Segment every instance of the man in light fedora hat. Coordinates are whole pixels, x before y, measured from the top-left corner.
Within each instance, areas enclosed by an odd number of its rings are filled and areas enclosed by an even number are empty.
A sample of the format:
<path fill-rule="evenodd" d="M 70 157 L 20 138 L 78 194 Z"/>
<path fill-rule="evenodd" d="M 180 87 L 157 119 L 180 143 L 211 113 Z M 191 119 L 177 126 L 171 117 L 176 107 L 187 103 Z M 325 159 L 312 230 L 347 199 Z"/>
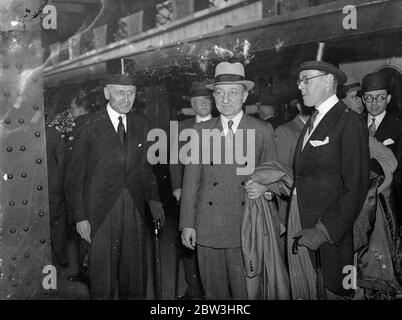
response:
<path fill-rule="evenodd" d="M 211 119 L 212 99 L 211 91 L 206 88 L 205 82 L 196 81 L 192 82 L 189 95 L 182 98 L 190 102 L 191 106 L 195 113 L 195 117 L 189 118 L 179 122 L 178 125 L 178 135 L 183 129 L 193 128 L 196 123 L 207 121 Z M 203 297 L 203 291 L 198 269 L 198 264 L 196 252 L 192 251 L 182 245 L 180 249 L 183 257 L 183 261 L 185 278 L 187 284 L 187 288 L 184 297 L 186 299 L 199 299 Z M 180 202 L 182 190 L 182 181 L 184 168 L 183 164 L 179 162 L 178 164 L 171 164 L 169 168 L 170 170 L 171 182 L 173 194 L 177 202 Z M 185 141 L 179 141 L 180 147 L 186 143 Z M 173 139 L 178 139 L 174 137 L 170 137 Z"/>
<path fill-rule="evenodd" d="M 276 160 L 277 156 L 272 126 L 258 119 L 252 118 L 243 112 L 242 107 L 246 100 L 249 92 L 254 86 L 253 82 L 245 79 L 244 66 L 240 63 L 221 62 L 216 66 L 214 83 L 206 86 L 213 91 L 213 95 L 220 116 L 196 125 L 197 132 L 216 129 L 222 132 L 220 154 L 222 161 L 218 163 L 189 164 L 185 166 L 180 217 L 180 227 L 182 231 L 182 241 L 185 246 L 191 249 L 197 249 L 200 273 L 207 299 L 247 299 L 245 272 L 241 248 L 241 232 L 242 212 L 245 205 L 246 195 L 245 188 L 247 184 L 248 196 L 255 198 L 260 196 L 266 191 L 264 187 L 248 181 L 248 175 L 238 175 L 235 169 L 248 164 L 225 161 L 229 156 L 223 147 L 228 140 L 236 141 L 243 132 L 243 141 L 246 145 L 246 129 L 255 130 L 255 150 L 254 157 L 256 166 L 269 160 Z M 237 129 L 242 129 L 236 134 Z"/>
<path fill-rule="evenodd" d="M 353 294 L 353 290 L 343 284 L 345 266 L 353 265 L 353 225 L 361 210 L 369 187 L 369 160 L 368 131 L 360 116 L 347 107 L 336 95 L 337 86 L 346 82 L 346 75 L 338 68 L 331 64 L 321 61 L 309 61 L 303 63 L 297 70 L 298 77 L 297 85 L 303 97 L 304 104 L 308 107 L 314 107 L 315 111 L 306 124 L 301 134 L 295 151 L 294 168 L 294 183 L 288 221 L 288 257 L 292 294 L 293 299 L 317 299 L 321 298 L 336 299 Z"/>

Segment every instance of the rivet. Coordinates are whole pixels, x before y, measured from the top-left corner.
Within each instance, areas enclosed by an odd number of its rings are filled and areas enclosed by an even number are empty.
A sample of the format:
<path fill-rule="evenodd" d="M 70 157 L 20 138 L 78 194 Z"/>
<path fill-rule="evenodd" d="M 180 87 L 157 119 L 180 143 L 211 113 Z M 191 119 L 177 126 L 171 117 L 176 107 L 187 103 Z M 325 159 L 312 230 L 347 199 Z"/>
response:
<path fill-rule="evenodd" d="M 24 178 L 28 177 L 27 176 L 27 175 L 24 171 L 22 174 L 21 172 L 21 177 Z"/>
<path fill-rule="evenodd" d="M 22 229 L 26 232 L 29 230 L 29 227 L 26 226 Z"/>
<path fill-rule="evenodd" d="M 7 152 L 11 152 L 13 150 L 12 147 L 7 147 L 6 151 L 7 149 Z"/>
<path fill-rule="evenodd" d="M 42 244 L 44 244 L 46 242 L 45 239 L 41 239 L 40 242 Z"/>
<path fill-rule="evenodd" d="M 42 160 L 41 159 L 37 159 L 36 162 L 37 164 L 41 164 L 42 162 Z"/>
<path fill-rule="evenodd" d="M 7 118 L 5 121 L 5 124 L 9 125 L 10 123 L 11 125 L 11 119 Z"/>
<path fill-rule="evenodd" d="M 40 132 L 36 131 L 38 132 L 35 132 L 35 136 L 38 137 L 40 137 Z"/>
<path fill-rule="evenodd" d="M 21 124 L 25 123 L 24 122 L 24 118 L 23 120 L 22 118 L 17 121 Z"/>
<path fill-rule="evenodd" d="M 27 150 L 26 149 L 25 146 L 20 146 L 20 150 L 23 151 Z"/>
<path fill-rule="evenodd" d="M 37 188 L 37 190 L 41 191 L 42 189 L 43 191 L 43 187 L 40 185 L 38 185 Z"/>
<path fill-rule="evenodd" d="M 30 254 L 29 253 L 25 253 L 24 256 L 26 258 L 30 258 Z"/>
<path fill-rule="evenodd" d="M 7 175 L 8 179 L 12 179 L 13 177 L 13 173 L 12 175 L 11 173 Z"/>
<path fill-rule="evenodd" d="M 15 204 L 15 202 L 14 201 L 10 201 L 9 204 L 10 206 L 14 206 Z"/>
<path fill-rule="evenodd" d="M 39 110 L 39 106 L 38 105 L 34 105 L 33 107 L 33 111 L 34 109 L 35 111 Z"/>
<path fill-rule="evenodd" d="M 27 205 L 28 203 L 28 201 L 27 200 L 23 200 L 22 203 L 23 205 Z"/>
<path fill-rule="evenodd" d="M 11 228 L 10 231 L 10 233 L 15 233 L 16 231 L 16 229 L 15 228 Z"/>
<path fill-rule="evenodd" d="M 44 212 L 42 211 L 40 211 L 39 214 L 40 217 L 43 217 L 44 216 Z"/>

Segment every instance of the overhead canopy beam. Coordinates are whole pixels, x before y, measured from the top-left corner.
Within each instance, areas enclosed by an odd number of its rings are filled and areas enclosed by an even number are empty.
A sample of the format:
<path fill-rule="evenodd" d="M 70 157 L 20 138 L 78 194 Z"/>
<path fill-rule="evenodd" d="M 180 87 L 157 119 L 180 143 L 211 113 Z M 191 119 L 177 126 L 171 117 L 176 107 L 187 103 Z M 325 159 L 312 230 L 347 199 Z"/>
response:
<path fill-rule="evenodd" d="M 209 49 L 215 44 L 224 47 L 229 47 L 238 41 L 248 40 L 251 44 L 251 51 L 254 53 L 313 42 L 335 40 L 345 38 L 351 38 L 374 33 L 402 29 L 402 7 L 399 0 L 367 1 L 357 0 L 355 4 L 357 11 L 357 29 L 345 29 L 342 22 L 346 15 L 342 11 L 343 7 L 350 4 L 350 0 L 333 2 L 325 5 L 303 9 L 298 11 L 263 19 L 235 27 L 229 28 L 208 34 L 204 36 L 190 39 L 184 39 L 180 44 L 174 43 L 154 48 L 138 48 L 138 43 L 147 35 L 141 35 L 130 40 L 110 45 L 95 53 L 45 70 L 45 77 L 50 79 L 57 74 L 64 73 L 64 77 L 68 77 L 68 70 L 86 67 L 112 59 L 123 57 L 130 57 L 135 58 L 138 70 L 159 62 L 165 64 L 164 58 L 174 61 L 173 57 L 195 57 L 199 54 Z M 163 32 L 169 32 L 168 28 Z"/>

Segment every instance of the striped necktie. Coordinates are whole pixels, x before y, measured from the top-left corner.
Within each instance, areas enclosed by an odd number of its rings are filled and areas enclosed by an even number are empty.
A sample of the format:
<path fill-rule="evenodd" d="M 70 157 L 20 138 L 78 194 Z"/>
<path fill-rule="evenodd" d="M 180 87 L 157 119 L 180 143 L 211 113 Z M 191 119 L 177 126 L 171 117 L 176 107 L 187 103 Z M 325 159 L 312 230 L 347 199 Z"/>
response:
<path fill-rule="evenodd" d="M 233 141 L 234 133 L 232 127 L 234 122 L 232 121 L 234 120 L 229 120 L 228 123 L 228 133 L 229 139 L 230 137 Z"/>
<path fill-rule="evenodd" d="M 312 115 L 310 121 L 308 130 L 308 134 L 312 134 L 311 133 L 314 127 L 314 123 L 317 116 L 319 112 L 317 111 L 319 110 L 315 110 L 315 111 Z"/>
<path fill-rule="evenodd" d="M 375 120 L 375 116 L 374 118 L 373 116 L 372 121 L 368 129 L 369 129 L 369 136 L 372 137 L 374 136 L 377 128 L 376 129 Z"/>

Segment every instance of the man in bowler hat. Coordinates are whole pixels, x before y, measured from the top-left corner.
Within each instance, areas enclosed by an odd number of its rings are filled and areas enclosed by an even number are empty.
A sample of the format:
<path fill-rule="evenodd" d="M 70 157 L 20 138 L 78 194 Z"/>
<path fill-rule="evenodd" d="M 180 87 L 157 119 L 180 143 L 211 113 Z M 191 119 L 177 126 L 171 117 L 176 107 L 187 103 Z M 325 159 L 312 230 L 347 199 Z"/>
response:
<path fill-rule="evenodd" d="M 105 81 L 104 94 L 109 103 L 105 108 L 97 112 L 89 114 L 81 124 L 80 132 L 73 145 L 67 171 L 67 195 L 72 207 L 74 220 L 78 234 L 90 244 L 89 253 L 89 268 L 90 294 L 92 299 L 114 299 L 117 294 L 120 299 L 145 299 L 147 273 L 145 231 L 143 227 L 144 201 L 148 203 L 155 221 L 160 219 L 163 224 L 164 216 L 162 205 L 159 201 L 157 182 L 146 157 L 146 132 L 145 119 L 130 111 L 136 95 L 136 88 L 133 77 L 122 75 L 110 75 Z"/>
<path fill-rule="evenodd" d="M 321 61 L 309 61 L 301 64 L 297 71 L 298 75 L 297 84 L 306 106 L 316 108 L 301 134 L 296 149 L 294 168 L 294 188 L 292 194 L 288 223 L 288 259 L 292 293 L 293 299 L 318 299 L 318 292 L 325 292 L 327 299 L 336 299 L 353 294 L 353 290 L 343 286 L 343 267 L 353 265 L 353 225 L 363 205 L 369 185 L 369 160 L 368 131 L 360 116 L 348 108 L 336 95 L 337 86 L 346 82 L 346 75 L 334 65 Z M 323 275 L 323 287 L 321 281 L 317 274 Z"/>
<path fill-rule="evenodd" d="M 396 214 L 399 225 L 402 225 L 402 216 L 401 212 L 402 208 L 402 137 L 402 122 L 387 111 L 387 106 L 391 100 L 391 96 L 389 93 L 387 80 L 385 74 L 380 72 L 372 73 L 365 76 L 362 81 L 362 98 L 367 111 L 367 126 L 369 130 L 369 134 L 390 149 L 391 149 L 398 162 L 397 168 L 393 175 L 393 183 L 392 190 L 393 198 L 396 208 Z"/>

